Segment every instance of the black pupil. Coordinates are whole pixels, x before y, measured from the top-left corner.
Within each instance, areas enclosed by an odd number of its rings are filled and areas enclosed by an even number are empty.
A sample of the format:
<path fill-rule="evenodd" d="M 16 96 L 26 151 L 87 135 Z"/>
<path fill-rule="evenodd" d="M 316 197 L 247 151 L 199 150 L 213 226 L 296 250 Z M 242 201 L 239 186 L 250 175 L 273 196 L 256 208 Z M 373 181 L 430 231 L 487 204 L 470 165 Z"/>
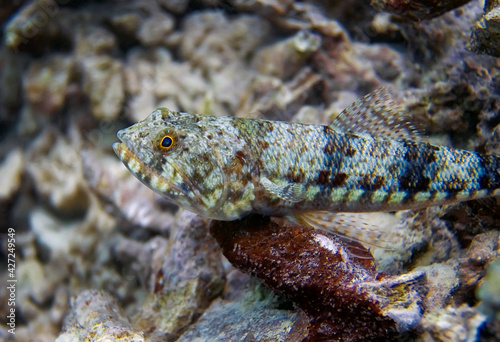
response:
<path fill-rule="evenodd" d="M 171 147 L 173 140 L 172 142 L 172 138 L 168 137 L 164 137 L 162 141 L 161 146 L 166 148 Z"/>

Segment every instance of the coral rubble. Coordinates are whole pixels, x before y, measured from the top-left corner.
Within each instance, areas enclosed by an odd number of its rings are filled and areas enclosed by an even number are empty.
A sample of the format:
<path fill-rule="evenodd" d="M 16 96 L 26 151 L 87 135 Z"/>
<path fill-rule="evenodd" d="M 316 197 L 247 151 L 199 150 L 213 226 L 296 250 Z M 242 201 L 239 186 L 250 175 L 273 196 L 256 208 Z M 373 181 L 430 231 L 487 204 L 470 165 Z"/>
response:
<path fill-rule="evenodd" d="M 77 340 L 81 341 L 94 339 L 98 340 L 129 341 L 145 341 L 144 337 L 144 333 L 134 329 L 120 310 L 112 296 L 106 293 L 99 292 L 94 290 L 88 290 L 83 292 L 72 302 L 73 310 L 67 320 L 67 325 L 63 333 L 55 340 L 58 342 L 75 341 Z"/>

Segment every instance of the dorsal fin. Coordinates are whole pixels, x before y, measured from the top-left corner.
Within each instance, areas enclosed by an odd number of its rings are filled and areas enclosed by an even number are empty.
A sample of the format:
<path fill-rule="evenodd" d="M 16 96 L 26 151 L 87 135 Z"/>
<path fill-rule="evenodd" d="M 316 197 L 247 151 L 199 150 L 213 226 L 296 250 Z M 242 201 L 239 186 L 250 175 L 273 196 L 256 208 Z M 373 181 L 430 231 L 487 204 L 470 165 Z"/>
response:
<path fill-rule="evenodd" d="M 331 126 L 342 128 L 351 132 L 366 133 L 376 137 L 396 139 L 403 139 L 416 141 L 419 140 L 418 132 L 411 122 L 411 115 L 400 105 L 393 100 L 394 96 L 387 88 L 379 88 L 359 99 L 346 108 L 332 120 Z"/>

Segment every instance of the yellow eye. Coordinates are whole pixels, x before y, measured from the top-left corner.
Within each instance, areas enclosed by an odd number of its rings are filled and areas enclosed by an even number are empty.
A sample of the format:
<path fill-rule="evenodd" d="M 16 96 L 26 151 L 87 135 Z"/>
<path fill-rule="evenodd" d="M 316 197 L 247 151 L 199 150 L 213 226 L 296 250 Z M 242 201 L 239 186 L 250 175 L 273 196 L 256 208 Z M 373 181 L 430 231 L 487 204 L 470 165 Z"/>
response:
<path fill-rule="evenodd" d="M 159 148 L 162 150 L 167 151 L 171 149 L 174 145 L 175 141 L 173 136 L 169 135 L 166 135 L 162 137 L 159 142 Z"/>

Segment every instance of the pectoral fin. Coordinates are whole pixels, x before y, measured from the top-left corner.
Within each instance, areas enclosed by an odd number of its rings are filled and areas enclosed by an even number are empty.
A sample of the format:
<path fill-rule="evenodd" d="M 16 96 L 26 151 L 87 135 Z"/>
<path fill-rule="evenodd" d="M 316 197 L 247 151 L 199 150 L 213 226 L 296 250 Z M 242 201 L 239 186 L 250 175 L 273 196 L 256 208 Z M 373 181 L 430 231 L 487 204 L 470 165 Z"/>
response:
<path fill-rule="evenodd" d="M 283 200 L 293 203 L 300 202 L 306 198 L 305 194 L 304 185 L 296 183 L 291 183 L 281 186 L 276 184 L 267 178 L 265 177 L 261 177 L 260 182 L 264 189 L 272 195 L 277 197 Z"/>
<path fill-rule="evenodd" d="M 396 245 L 401 242 L 402 237 L 397 234 L 392 228 L 397 224 L 397 219 L 392 214 L 386 213 L 345 213 L 323 212 L 318 211 L 316 212 L 310 212 L 294 215 L 296 221 L 313 227 L 321 230 L 338 234 L 348 239 L 360 242 L 368 248 L 372 247 L 386 249 L 391 249 Z"/>

